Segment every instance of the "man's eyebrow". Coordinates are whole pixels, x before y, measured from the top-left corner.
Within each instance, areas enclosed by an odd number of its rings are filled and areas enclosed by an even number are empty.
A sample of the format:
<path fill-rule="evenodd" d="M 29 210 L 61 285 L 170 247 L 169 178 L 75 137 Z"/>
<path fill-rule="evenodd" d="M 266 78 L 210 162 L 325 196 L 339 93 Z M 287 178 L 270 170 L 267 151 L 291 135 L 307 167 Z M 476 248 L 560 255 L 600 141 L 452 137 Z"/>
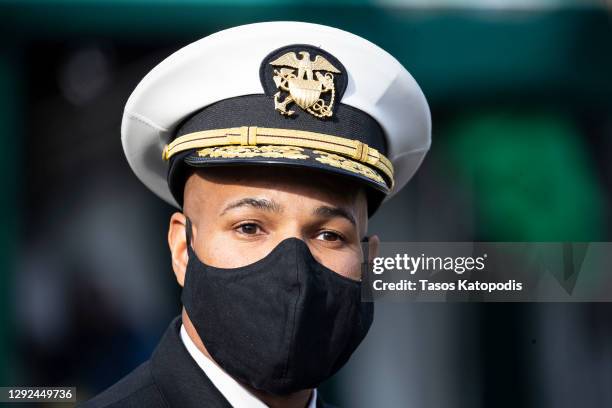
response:
<path fill-rule="evenodd" d="M 340 217 L 344 218 L 350 222 L 354 226 L 356 226 L 356 221 L 354 217 L 350 212 L 345 209 L 340 207 L 324 206 L 320 206 L 313 211 L 313 215 L 315 215 L 327 218 Z"/>
<path fill-rule="evenodd" d="M 254 198 L 248 197 L 229 203 L 223 210 L 220 215 L 224 214 L 228 211 L 236 208 L 248 206 L 257 209 L 273 212 L 282 212 L 282 206 L 275 202 L 267 199 L 259 198 Z"/>

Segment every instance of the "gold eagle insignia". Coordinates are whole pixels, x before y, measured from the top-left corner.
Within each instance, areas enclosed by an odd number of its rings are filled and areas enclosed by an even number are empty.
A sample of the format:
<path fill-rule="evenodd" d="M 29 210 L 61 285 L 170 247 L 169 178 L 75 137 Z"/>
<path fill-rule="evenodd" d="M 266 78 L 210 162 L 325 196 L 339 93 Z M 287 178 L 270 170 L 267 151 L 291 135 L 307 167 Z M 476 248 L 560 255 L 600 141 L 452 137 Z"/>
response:
<path fill-rule="evenodd" d="M 318 54 L 314 60 L 310 60 L 310 52 L 300 51 L 301 58 L 294 52 L 289 52 L 270 62 L 270 65 L 287 68 L 274 69 L 273 79 L 278 91 L 274 96 L 275 108 L 280 114 L 290 116 L 296 112 L 287 109 L 287 105 L 293 102 L 306 111 L 319 118 L 331 117 L 333 113 L 333 106 L 335 97 L 334 74 L 342 73 L 322 56 Z M 330 93 L 330 99 L 327 103 L 321 96 L 326 93 Z M 289 94 L 281 101 L 281 95 L 283 91 Z"/>

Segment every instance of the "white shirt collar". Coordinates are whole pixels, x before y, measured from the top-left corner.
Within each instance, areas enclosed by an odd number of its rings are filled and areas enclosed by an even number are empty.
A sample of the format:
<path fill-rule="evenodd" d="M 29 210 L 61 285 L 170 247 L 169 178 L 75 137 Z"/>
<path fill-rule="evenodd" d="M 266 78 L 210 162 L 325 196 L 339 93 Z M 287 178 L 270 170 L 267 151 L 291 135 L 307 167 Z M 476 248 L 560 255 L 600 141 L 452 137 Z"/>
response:
<path fill-rule="evenodd" d="M 193 342 L 187 333 L 183 325 L 181 325 L 180 334 L 182 340 L 189 353 L 213 384 L 234 408 L 268 408 L 265 404 L 234 379 L 216 364 L 201 352 Z M 316 408 L 317 390 L 314 389 L 309 403 L 306 408 Z"/>

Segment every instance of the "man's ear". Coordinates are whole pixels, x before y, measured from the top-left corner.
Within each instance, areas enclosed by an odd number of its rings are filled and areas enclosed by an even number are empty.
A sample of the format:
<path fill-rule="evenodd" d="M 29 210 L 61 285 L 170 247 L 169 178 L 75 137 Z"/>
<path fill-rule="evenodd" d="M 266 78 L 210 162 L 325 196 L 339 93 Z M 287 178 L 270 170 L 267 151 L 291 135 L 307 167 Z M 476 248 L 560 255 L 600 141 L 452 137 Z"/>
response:
<path fill-rule="evenodd" d="M 188 259 L 186 235 L 186 216 L 178 211 L 171 216 L 168 233 L 168 242 L 172 260 L 172 265 L 177 281 L 181 287 L 184 285 L 184 281 Z"/>

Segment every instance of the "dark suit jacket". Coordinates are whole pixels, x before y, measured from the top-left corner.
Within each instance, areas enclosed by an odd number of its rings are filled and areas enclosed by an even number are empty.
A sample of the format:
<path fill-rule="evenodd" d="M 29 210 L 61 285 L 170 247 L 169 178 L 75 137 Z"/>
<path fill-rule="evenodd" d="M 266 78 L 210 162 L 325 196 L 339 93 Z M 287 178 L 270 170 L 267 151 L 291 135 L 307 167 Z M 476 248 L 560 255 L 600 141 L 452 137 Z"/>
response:
<path fill-rule="evenodd" d="M 111 387 L 92 399 L 79 406 L 83 408 L 98 408 L 102 407 L 115 408 L 139 408 L 143 407 L 152 408 L 231 408 L 230 404 L 216 388 L 189 354 L 180 337 L 181 320 L 179 315 L 171 324 L 162 338 L 151 358 Z M 317 399 L 317 408 L 333 408 Z"/>

